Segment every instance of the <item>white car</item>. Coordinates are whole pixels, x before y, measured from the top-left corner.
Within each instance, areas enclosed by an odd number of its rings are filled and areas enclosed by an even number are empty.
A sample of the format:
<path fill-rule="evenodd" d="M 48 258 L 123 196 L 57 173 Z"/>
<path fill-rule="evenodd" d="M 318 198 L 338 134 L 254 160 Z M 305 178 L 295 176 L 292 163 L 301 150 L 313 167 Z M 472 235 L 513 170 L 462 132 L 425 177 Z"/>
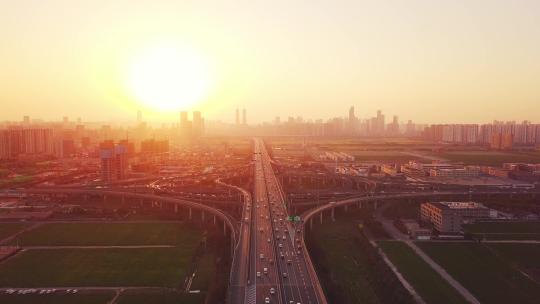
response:
<path fill-rule="evenodd" d="M 261 277 L 261 273 L 259 272 L 257 272 L 256 275 L 257 277 Z"/>
<path fill-rule="evenodd" d="M 265 299 L 265 304 L 269 304 L 270 303 L 270 299 L 271 298 L 267 297 Z"/>
<path fill-rule="evenodd" d="M 268 268 L 264 267 L 266 268 L 263 268 L 263 272 L 264 274 L 268 274 Z"/>
<path fill-rule="evenodd" d="M 270 294 L 273 294 L 271 295 L 275 294 L 275 290 L 272 286 L 272 288 L 270 288 Z"/>

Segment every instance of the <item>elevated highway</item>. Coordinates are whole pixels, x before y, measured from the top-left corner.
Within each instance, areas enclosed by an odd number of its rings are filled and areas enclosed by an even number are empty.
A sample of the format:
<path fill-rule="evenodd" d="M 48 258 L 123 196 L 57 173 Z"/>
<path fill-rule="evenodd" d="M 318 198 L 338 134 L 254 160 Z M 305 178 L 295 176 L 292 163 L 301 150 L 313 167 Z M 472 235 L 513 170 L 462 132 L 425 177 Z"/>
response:
<path fill-rule="evenodd" d="M 175 212 L 178 212 L 178 207 L 184 207 L 191 208 L 202 211 L 202 217 L 207 213 L 216 217 L 223 221 L 224 232 L 226 233 L 227 229 L 231 232 L 232 249 L 238 240 L 239 230 L 239 225 L 238 221 L 228 214 L 220 210 L 201 203 L 180 199 L 152 194 L 136 193 L 123 191 L 111 190 L 92 189 L 84 188 L 80 189 L 72 188 L 54 188 L 39 188 L 21 189 L 4 191 L 0 194 L 17 194 L 50 195 L 62 194 L 75 195 L 92 195 L 103 196 L 104 198 L 111 197 L 119 197 L 123 200 L 128 199 L 139 199 L 141 202 L 146 200 L 157 203 L 160 208 L 163 208 L 165 204 L 172 206 Z"/>

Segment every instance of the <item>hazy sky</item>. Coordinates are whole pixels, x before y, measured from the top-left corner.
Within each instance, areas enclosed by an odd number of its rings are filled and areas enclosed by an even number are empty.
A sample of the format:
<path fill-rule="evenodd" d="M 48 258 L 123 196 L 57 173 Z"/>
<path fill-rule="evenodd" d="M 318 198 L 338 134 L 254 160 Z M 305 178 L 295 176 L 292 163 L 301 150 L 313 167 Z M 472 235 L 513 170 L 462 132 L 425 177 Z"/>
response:
<path fill-rule="evenodd" d="M 423 122 L 485 122 L 495 119 L 540 121 L 540 1 L 501 0 L 397 1 L 310 1 L 218 1 L 56 0 L 0 0 L 0 119 L 18 120 L 26 113 L 34 118 L 59 119 L 65 115 L 89 120 L 134 119 L 136 110 L 141 108 L 125 86 L 126 61 L 140 50 L 159 41 L 174 41 L 196 50 L 214 70 L 213 84 L 204 99 L 196 107 L 209 119 L 233 120 L 236 105 L 248 110 L 248 121 L 272 120 L 274 116 L 300 115 L 306 118 L 327 118 L 346 115 L 349 106 L 354 105 L 358 116 L 367 118 L 380 108 L 388 115 L 398 114 L 400 118 Z M 177 115 L 170 112 L 160 117 L 170 120 Z M 155 118 L 157 114 L 145 109 L 146 117 Z"/>

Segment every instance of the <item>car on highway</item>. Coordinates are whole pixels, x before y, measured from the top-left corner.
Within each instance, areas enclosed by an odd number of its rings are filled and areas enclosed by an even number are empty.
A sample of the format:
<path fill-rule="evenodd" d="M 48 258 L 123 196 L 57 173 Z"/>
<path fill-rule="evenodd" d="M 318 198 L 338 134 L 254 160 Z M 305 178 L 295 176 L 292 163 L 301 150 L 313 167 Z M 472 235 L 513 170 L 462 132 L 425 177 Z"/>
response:
<path fill-rule="evenodd" d="M 289 277 L 288 276 L 288 275 L 285 271 L 283 274 L 284 279 L 285 278 Z"/>
<path fill-rule="evenodd" d="M 292 262 L 289 258 L 289 260 L 287 260 L 287 264 L 290 265 L 292 264 Z"/>
<path fill-rule="evenodd" d="M 275 288 L 271 287 L 273 288 L 270 288 L 270 294 L 273 294 L 271 295 L 275 294 Z"/>
<path fill-rule="evenodd" d="M 261 273 L 259 272 L 257 272 L 256 275 L 257 277 L 261 277 Z"/>
<path fill-rule="evenodd" d="M 264 254 L 262 253 L 260 253 L 259 257 L 261 258 L 259 259 L 264 259 Z"/>
<path fill-rule="evenodd" d="M 282 248 L 283 246 L 280 242 L 278 245 L 279 248 Z"/>
<path fill-rule="evenodd" d="M 269 304 L 270 302 L 270 301 L 269 297 L 266 297 L 265 300 L 265 304 Z"/>
<path fill-rule="evenodd" d="M 263 272 L 264 274 L 268 274 L 268 268 L 264 267 L 266 268 L 263 268 Z"/>

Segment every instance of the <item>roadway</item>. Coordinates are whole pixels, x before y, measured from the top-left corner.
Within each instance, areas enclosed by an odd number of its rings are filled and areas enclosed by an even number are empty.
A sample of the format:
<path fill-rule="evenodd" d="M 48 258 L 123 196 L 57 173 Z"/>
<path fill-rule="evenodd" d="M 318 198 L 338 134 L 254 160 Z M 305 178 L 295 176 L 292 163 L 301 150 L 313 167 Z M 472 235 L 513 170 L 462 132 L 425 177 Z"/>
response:
<path fill-rule="evenodd" d="M 323 292 L 313 269 L 309 256 L 305 253 L 301 238 L 300 224 L 294 224 L 287 220 L 288 215 L 283 193 L 271 166 L 271 160 L 261 139 L 254 139 L 254 146 L 255 178 L 253 200 L 254 207 L 247 211 L 251 215 L 252 239 L 249 280 L 251 289 L 248 285 L 246 303 L 280 303 L 287 304 L 326 303 Z"/>

